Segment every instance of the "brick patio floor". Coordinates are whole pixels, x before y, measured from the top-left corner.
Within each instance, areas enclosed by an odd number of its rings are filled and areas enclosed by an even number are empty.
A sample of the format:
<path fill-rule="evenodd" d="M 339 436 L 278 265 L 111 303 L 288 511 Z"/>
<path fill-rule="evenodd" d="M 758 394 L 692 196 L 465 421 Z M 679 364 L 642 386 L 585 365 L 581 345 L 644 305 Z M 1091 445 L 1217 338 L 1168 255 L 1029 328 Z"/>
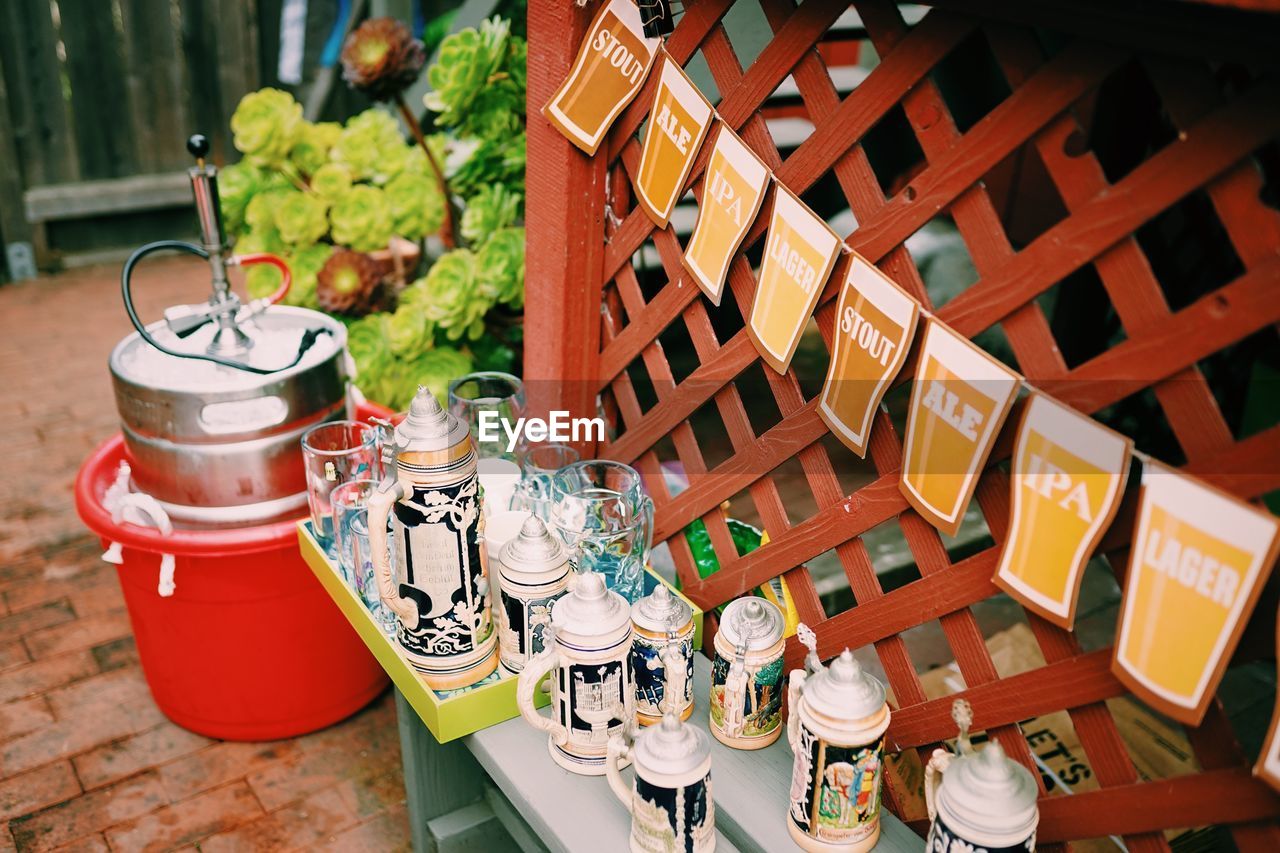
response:
<path fill-rule="evenodd" d="M 393 696 L 388 692 L 361 713 L 330 729 L 292 740 L 261 744 L 220 742 L 192 734 L 168 722 L 154 705 L 139 666 L 114 567 L 100 560 L 101 544 L 78 522 L 71 489 L 78 466 L 91 449 L 118 429 L 106 360 L 113 345 L 131 329 L 119 300 L 118 267 L 100 267 L 0 288 L 0 399 L 11 420 L 0 499 L 0 850 L 160 850 L 194 846 L 203 851 L 270 849 L 396 850 L 409 847 Z M 164 305 L 204 299 L 208 279 L 201 263 L 161 259 L 146 266 L 135 284 L 143 317 L 156 318 Z"/>

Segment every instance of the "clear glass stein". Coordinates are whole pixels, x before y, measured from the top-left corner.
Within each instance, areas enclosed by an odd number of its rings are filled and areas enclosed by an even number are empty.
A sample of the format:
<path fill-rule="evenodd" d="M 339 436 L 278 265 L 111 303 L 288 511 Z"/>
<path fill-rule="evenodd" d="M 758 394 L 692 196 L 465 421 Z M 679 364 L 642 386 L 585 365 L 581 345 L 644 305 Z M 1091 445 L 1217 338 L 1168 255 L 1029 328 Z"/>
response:
<path fill-rule="evenodd" d="M 603 576 L 608 589 L 618 592 L 630 604 L 642 597 L 643 574 L 652 543 L 654 507 L 638 472 L 623 463 L 606 460 L 585 460 L 564 467 L 551 477 L 552 507 L 552 526 L 565 545 L 578 572 L 593 571 Z"/>

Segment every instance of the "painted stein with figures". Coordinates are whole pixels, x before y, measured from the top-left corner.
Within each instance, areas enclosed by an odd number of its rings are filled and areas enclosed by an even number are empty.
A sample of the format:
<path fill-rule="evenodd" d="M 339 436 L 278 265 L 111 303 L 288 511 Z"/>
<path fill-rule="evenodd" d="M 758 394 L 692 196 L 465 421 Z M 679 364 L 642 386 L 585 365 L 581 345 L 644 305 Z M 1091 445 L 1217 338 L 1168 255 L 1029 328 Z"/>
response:
<path fill-rule="evenodd" d="M 711 751 L 709 739 L 699 730 L 671 712 L 663 716 L 659 724 L 645 729 L 632 741 L 626 737 L 634 732 L 633 727 L 611 738 L 608 745 L 607 776 L 611 788 L 631 814 L 630 850 L 634 853 L 710 853 L 715 847 L 714 803 L 711 788 Z M 621 774 L 621 767 L 627 762 L 633 763 L 634 783 L 628 787 Z"/>
<path fill-rule="evenodd" d="M 783 681 L 784 616 L 778 607 L 761 598 L 747 597 L 729 602 L 721 616 L 719 630 L 715 636 L 710 701 L 710 730 L 719 741 L 731 747 L 750 750 L 767 747 L 780 736 Z"/>
<path fill-rule="evenodd" d="M 1036 844 L 1038 784 L 1029 770 L 1007 757 L 998 742 L 990 741 L 980 750 L 973 749 L 968 737 L 973 711 L 963 699 L 953 702 L 952 715 L 959 727 L 958 755 L 937 748 L 926 766 L 925 794 L 931 822 L 927 850 L 939 853 L 970 853 L 981 850 L 991 853 L 1033 853 Z"/>
<path fill-rule="evenodd" d="M 629 605 L 621 595 L 606 588 L 600 573 L 584 572 L 573 576 L 569 592 L 552 604 L 551 625 L 544 634 L 545 650 L 527 662 L 517 684 L 517 705 L 523 717 L 536 728 L 548 732 L 550 755 L 561 767 L 582 775 L 604 775 L 608 740 L 634 718 L 634 686 L 630 662 L 632 630 Z M 534 708 L 533 693 L 549 672 L 551 683 L 551 717 L 543 716 Z"/>
<path fill-rule="evenodd" d="M 482 545 L 483 523 L 474 449 L 468 426 L 442 408 L 427 388 L 420 386 L 405 420 L 394 429 L 395 468 L 370 499 L 368 517 L 371 557 L 382 602 L 397 616 L 396 638 L 405 656 L 433 690 L 448 690 L 469 686 L 491 674 L 497 667 L 497 637 L 493 625 L 487 560 Z M 396 546 L 394 574 L 390 561 L 387 532 L 389 514 Z"/>
<path fill-rule="evenodd" d="M 542 520 L 529 514 L 518 533 L 500 549 L 497 568 L 500 591 L 498 607 L 500 660 L 505 669 L 514 673 L 520 673 L 528 659 L 542 652 L 545 644 L 544 633 L 551 620 L 551 608 L 555 601 L 567 592 L 570 572 L 568 556 L 558 539 L 547 530 Z"/>
<path fill-rule="evenodd" d="M 871 849 L 879 838 L 884 735 L 891 719 L 884 686 L 879 680 L 865 671 L 847 648 L 825 668 L 816 654 L 816 636 L 802 623 L 798 631 L 801 642 L 809 648 L 805 669 L 791 671 L 788 696 L 790 711 L 787 730 L 794 760 L 788 812 L 788 829 L 797 846 L 814 853 L 860 853 Z"/>
<path fill-rule="evenodd" d="M 690 717 L 693 706 L 693 641 L 695 630 L 691 606 L 673 593 L 664 583 L 658 583 L 653 592 L 632 604 L 631 615 L 634 631 L 631 659 L 636 688 L 636 715 L 640 725 L 647 726 L 658 722 L 667 711 L 673 712 L 683 719 Z"/>

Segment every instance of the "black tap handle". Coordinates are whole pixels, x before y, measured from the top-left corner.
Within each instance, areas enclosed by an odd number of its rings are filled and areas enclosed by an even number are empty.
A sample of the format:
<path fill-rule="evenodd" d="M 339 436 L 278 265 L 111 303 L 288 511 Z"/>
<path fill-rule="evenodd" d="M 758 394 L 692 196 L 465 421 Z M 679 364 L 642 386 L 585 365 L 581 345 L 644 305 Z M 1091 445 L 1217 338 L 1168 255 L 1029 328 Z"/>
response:
<path fill-rule="evenodd" d="M 210 144 L 208 139 L 204 134 L 196 133 L 189 137 L 186 145 L 187 149 L 192 156 L 198 159 L 204 159 L 208 154 L 210 150 Z"/>

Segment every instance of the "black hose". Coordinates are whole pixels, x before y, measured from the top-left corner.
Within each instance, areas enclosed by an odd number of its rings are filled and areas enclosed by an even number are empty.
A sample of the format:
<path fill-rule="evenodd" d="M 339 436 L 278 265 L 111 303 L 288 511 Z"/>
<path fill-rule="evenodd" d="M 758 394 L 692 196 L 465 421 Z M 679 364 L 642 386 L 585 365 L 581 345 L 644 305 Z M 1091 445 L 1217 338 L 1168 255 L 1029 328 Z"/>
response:
<path fill-rule="evenodd" d="M 207 361 L 259 375 L 268 375 L 288 369 L 298 364 L 320 335 L 332 334 L 330 330 L 324 327 L 307 329 L 301 338 L 296 356 L 290 363 L 277 368 L 265 369 L 210 354 L 179 352 L 163 346 L 151 336 L 138 316 L 134 307 L 131 294 L 131 280 L 133 269 L 137 262 L 155 252 L 165 250 L 177 250 L 208 259 L 209 255 L 202 247 L 182 241 L 172 240 L 163 240 L 146 244 L 135 251 L 126 261 L 122 271 L 121 282 L 122 298 L 130 320 L 142 339 L 159 351 L 173 357 Z"/>

